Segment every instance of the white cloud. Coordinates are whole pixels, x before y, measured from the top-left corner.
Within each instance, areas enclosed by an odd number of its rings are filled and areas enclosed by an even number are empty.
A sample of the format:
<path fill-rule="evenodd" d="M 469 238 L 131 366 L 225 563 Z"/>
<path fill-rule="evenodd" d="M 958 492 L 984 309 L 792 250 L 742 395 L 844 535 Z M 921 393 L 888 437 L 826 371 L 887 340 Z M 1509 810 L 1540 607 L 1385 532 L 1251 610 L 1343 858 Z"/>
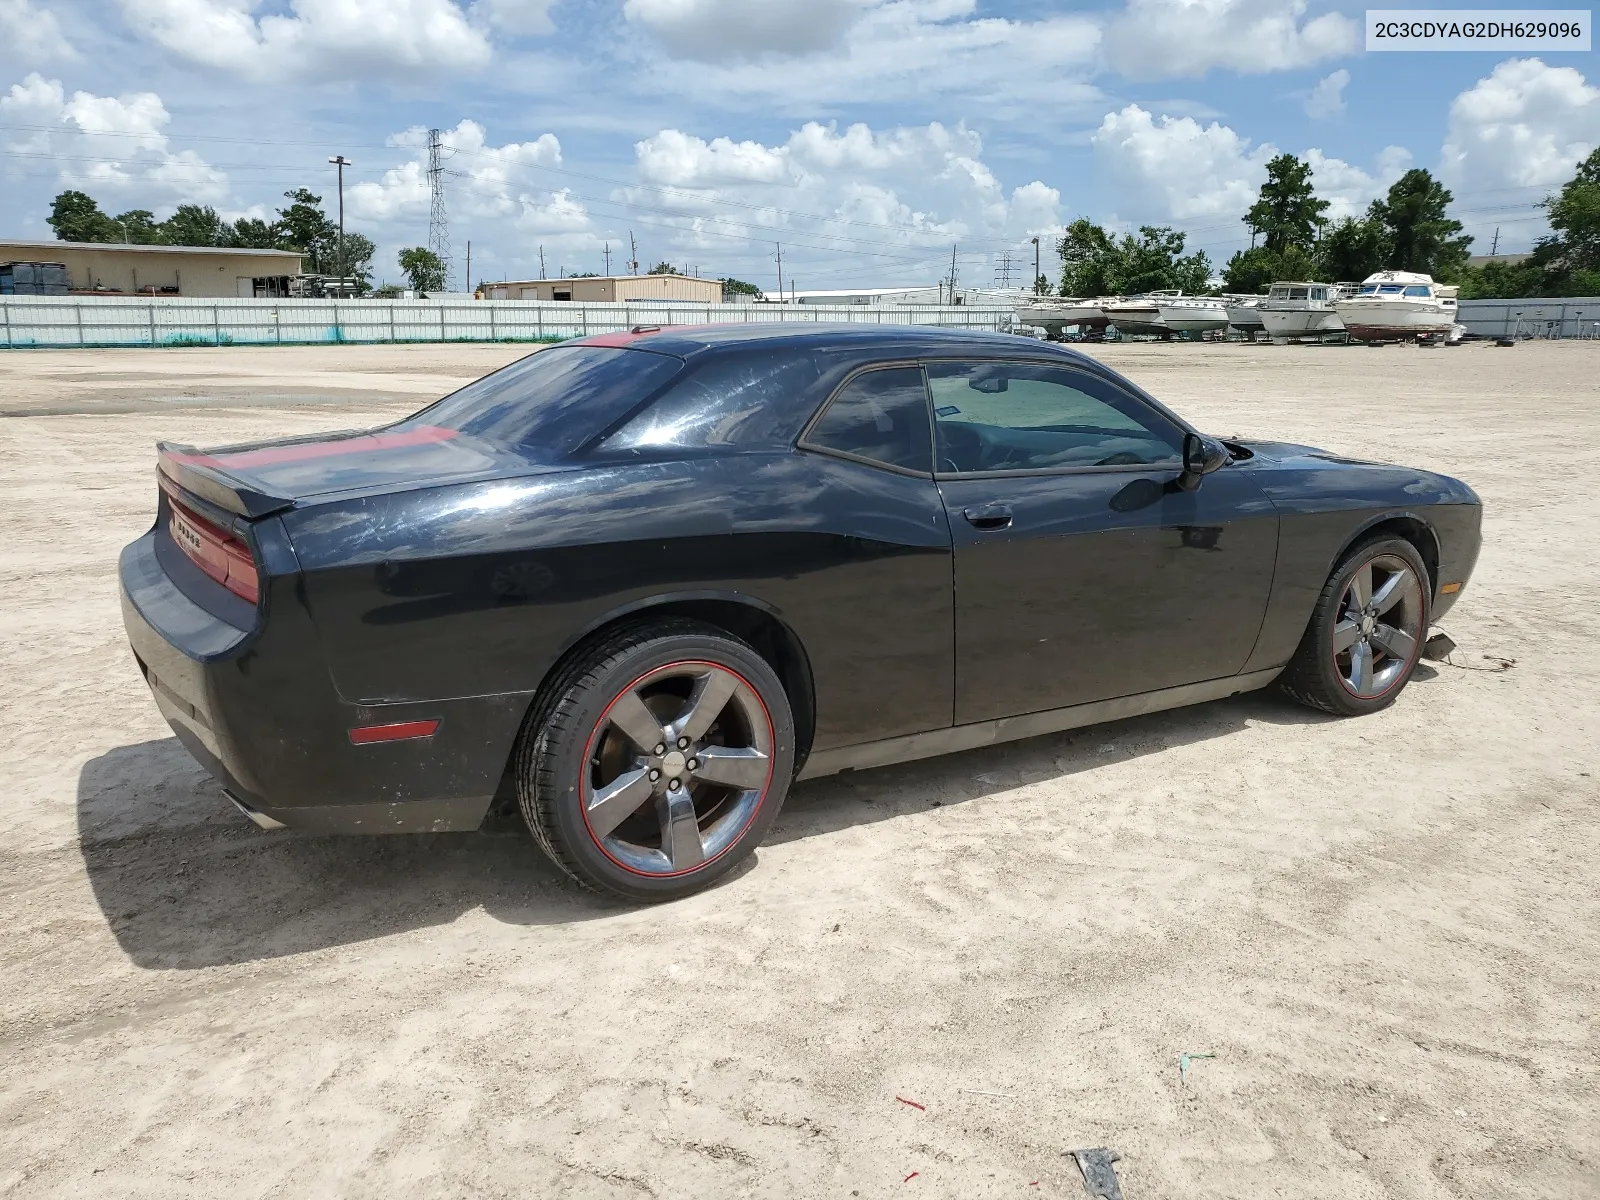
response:
<path fill-rule="evenodd" d="M 679 58 L 710 62 L 765 57 L 793 57 L 835 48 L 873 0 L 627 0 L 622 9 L 627 20 L 648 30 L 669 53 Z"/>
<path fill-rule="evenodd" d="M 17 62 L 24 65 L 77 58 L 77 54 L 62 32 L 56 15 L 51 11 L 34 7 L 32 0 L 0 0 L 0 60 Z"/>
<path fill-rule="evenodd" d="M 638 143 L 635 148 L 641 176 L 648 182 L 682 186 L 703 186 L 731 183 L 770 183 L 785 179 L 789 173 L 786 156 L 781 149 L 772 149 L 753 141 L 734 142 L 724 136 L 709 141 L 668 128 Z"/>
<path fill-rule="evenodd" d="M 1441 153 L 1440 175 L 1453 188 L 1489 190 L 1511 187 L 1550 187 L 1567 181 L 1577 163 L 1600 144 L 1600 89 L 1590 85 L 1574 67 L 1550 67 L 1537 58 L 1507 60 L 1497 65 L 1491 74 L 1457 96 L 1451 106 L 1448 131 Z"/>
<path fill-rule="evenodd" d="M 1206 127 L 1191 118 L 1156 117 L 1134 103 L 1117 112 L 1107 114 L 1091 139 L 1098 157 L 1129 193 L 1134 207 L 1149 211 L 1164 219 L 1186 220 L 1199 217 L 1242 214 L 1254 201 L 1265 174 L 1265 163 L 1278 152 L 1270 143 L 1251 149 L 1249 139 L 1214 121 Z"/>
<path fill-rule="evenodd" d="M 556 29 L 548 11 L 556 0 L 474 0 L 470 12 L 475 21 L 510 35 L 550 34 Z"/>
<path fill-rule="evenodd" d="M 1217 67 L 1249 75 L 1303 68 L 1332 57 L 1354 53 L 1360 45 L 1360 27 L 1356 21 L 1339 13 L 1327 13 L 1302 23 L 1308 0 L 1129 0 L 1125 12 L 1110 21 L 1105 32 L 1105 55 L 1112 68 L 1134 79 L 1198 77 Z"/>
<path fill-rule="evenodd" d="M 1372 200 L 1384 194 L 1412 164 L 1411 152 L 1401 147 L 1392 145 L 1383 149 L 1377 157 L 1377 170 L 1370 173 L 1341 159 L 1327 156 L 1318 148 L 1308 149 L 1303 156 L 1310 165 L 1313 185 L 1317 195 L 1330 202 L 1325 217 L 1331 221 L 1362 214 Z"/>
<path fill-rule="evenodd" d="M 1343 93 L 1351 78 L 1348 70 L 1340 68 L 1319 81 L 1307 99 L 1304 106 L 1307 115 L 1313 119 L 1326 119 L 1342 114 L 1346 108 Z"/>
<path fill-rule="evenodd" d="M 1031 20 L 976 17 L 976 0 L 629 0 L 624 9 L 630 25 L 649 34 L 651 43 L 667 55 L 646 58 L 644 86 L 655 92 L 711 98 L 747 107 L 755 98 L 782 111 L 815 112 L 819 103 L 904 102 L 908 88 L 967 96 L 993 107 L 1026 104 L 1036 110 L 1044 85 L 1051 119 L 1100 100 L 1098 90 L 1086 81 L 1099 40 L 1099 20 L 1092 15 L 1066 14 Z"/>
<path fill-rule="evenodd" d="M 141 207 L 152 207 L 164 201 L 214 203 L 226 198 L 228 178 L 193 151 L 171 152 L 165 128 L 171 118 L 158 94 L 146 92 L 113 97 L 78 91 L 68 96 L 61 83 L 33 73 L 0 97 L 0 124 L 27 127 L 5 144 L 15 152 L 59 157 L 59 182 L 71 187 L 118 191 Z"/>
<path fill-rule="evenodd" d="M 315 76 L 347 79 L 354 75 L 466 71 L 486 66 L 492 54 L 487 36 L 453 0 L 289 0 L 289 15 L 271 13 L 256 17 L 257 0 L 122 0 L 125 18 L 134 29 L 183 59 L 260 80 Z M 504 1 L 482 11 L 489 20 L 497 13 L 527 15 L 531 7 Z"/>

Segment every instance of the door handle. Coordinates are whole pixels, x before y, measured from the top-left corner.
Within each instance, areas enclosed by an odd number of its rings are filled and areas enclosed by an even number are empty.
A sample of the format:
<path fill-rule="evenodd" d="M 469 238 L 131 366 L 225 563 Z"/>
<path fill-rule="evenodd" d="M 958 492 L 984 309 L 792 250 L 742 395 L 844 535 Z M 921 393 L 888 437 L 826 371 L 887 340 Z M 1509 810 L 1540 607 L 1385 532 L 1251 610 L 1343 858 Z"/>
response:
<path fill-rule="evenodd" d="M 963 509 L 963 516 L 975 528 L 982 531 L 997 531 L 1010 528 L 1013 518 L 1013 512 L 1010 505 L 1002 503 L 991 503 Z"/>

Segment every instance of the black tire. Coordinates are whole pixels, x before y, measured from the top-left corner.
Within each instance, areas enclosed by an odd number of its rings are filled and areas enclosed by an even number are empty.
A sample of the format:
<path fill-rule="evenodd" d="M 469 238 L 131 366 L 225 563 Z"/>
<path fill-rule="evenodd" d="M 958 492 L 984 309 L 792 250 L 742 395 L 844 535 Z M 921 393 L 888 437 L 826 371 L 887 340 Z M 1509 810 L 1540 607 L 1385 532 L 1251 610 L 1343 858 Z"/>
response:
<path fill-rule="evenodd" d="M 1413 545 L 1401 537 L 1380 534 L 1357 544 L 1341 560 L 1323 587 L 1300 646 L 1277 682 L 1280 690 L 1296 701 L 1311 708 L 1341 716 L 1359 716 L 1381 710 L 1394 702 L 1413 674 L 1428 629 L 1431 582 L 1427 568 Z M 1346 595 L 1357 572 L 1376 563 L 1403 562 L 1419 581 L 1414 602 L 1418 611 L 1408 614 L 1406 624 L 1415 627 L 1408 655 L 1385 657 L 1385 668 L 1391 664 L 1399 668 L 1369 694 L 1357 694 L 1346 675 L 1348 656 L 1342 661 L 1335 647 L 1335 628 L 1345 618 Z"/>
<path fill-rule="evenodd" d="M 520 736 L 514 762 L 520 809 L 538 845 L 559 868 L 579 884 L 626 900 L 650 902 L 675 899 L 700 891 L 735 868 L 761 842 L 777 816 L 792 779 L 795 741 L 793 716 L 782 685 L 773 669 L 753 648 L 723 630 L 694 621 L 669 619 L 620 628 L 571 660 L 539 698 Z M 770 766 L 765 788 L 740 791 L 696 782 L 685 772 L 682 793 L 698 808 L 709 804 L 708 823 L 725 804 L 724 817 L 706 826 L 728 842 L 698 865 L 682 870 L 654 870 L 648 846 L 594 833 L 585 813 L 585 796 L 601 786 L 601 757 L 634 756 L 625 770 L 664 762 L 622 735 L 608 716 L 635 684 L 681 667 L 686 671 L 709 665 L 749 688 L 736 693 L 740 709 L 728 720 L 758 726 L 764 714 L 770 734 Z M 640 827 L 648 807 L 658 815 L 656 854 L 665 861 L 668 849 L 665 779 L 618 830 Z M 686 706 L 688 701 L 657 694 L 648 703 Z M 679 680 L 669 674 L 658 687 L 673 688 Z"/>

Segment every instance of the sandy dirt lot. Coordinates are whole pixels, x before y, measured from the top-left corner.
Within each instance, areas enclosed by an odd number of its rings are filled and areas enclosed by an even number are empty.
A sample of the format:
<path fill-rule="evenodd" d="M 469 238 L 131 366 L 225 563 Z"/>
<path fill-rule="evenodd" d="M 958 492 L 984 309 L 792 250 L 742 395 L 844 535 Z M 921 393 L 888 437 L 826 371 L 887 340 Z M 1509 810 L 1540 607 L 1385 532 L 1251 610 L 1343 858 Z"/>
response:
<path fill-rule="evenodd" d="M 123 642 L 114 572 L 118 549 L 150 524 L 154 439 L 210 443 L 378 422 L 524 351 L 502 346 L 14 353 L 1 357 L 0 582 L 0 918 L 0 1197 L 1083 1196 L 1070 1148 L 1115 1147 L 1127 1200 L 1257 1197 L 1579 1197 L 1600 1195 L 1600 787 L 1600 344 L 1434 350 L 1140 346 L 1101 353 L 1208 430 L 1295 439 L 1459 474 L 1484 497 L 1486 546 L 1475 578 L 1449 620 L 1459 666 L 1424 667 L 1395 708 L 1363 721 L 1327 720 L 1265 694 L 798 787 L 758 861 L 710 893 L 670 906 L 631 910 L 573 892 L 517 834 L 338 840 L 261 833 L 233 811 L 163 726 Z"/>

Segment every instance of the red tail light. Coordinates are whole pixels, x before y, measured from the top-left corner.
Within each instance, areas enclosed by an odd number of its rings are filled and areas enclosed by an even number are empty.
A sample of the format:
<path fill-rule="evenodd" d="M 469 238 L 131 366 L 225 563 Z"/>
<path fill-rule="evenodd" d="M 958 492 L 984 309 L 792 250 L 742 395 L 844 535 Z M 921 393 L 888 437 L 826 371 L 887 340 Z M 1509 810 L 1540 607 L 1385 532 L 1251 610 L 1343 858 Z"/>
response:
<path fill-rule="evenodd" d="M 180 500 L 174 487 L 163 477 L 159 482 L 167 495 L 171 512 L 169 530 L 173 540 L 202 571 L 235 594 L 253 604 L 259 600 L 258 573 L 250 551 L 245 542 L 199 515 Z"/>

